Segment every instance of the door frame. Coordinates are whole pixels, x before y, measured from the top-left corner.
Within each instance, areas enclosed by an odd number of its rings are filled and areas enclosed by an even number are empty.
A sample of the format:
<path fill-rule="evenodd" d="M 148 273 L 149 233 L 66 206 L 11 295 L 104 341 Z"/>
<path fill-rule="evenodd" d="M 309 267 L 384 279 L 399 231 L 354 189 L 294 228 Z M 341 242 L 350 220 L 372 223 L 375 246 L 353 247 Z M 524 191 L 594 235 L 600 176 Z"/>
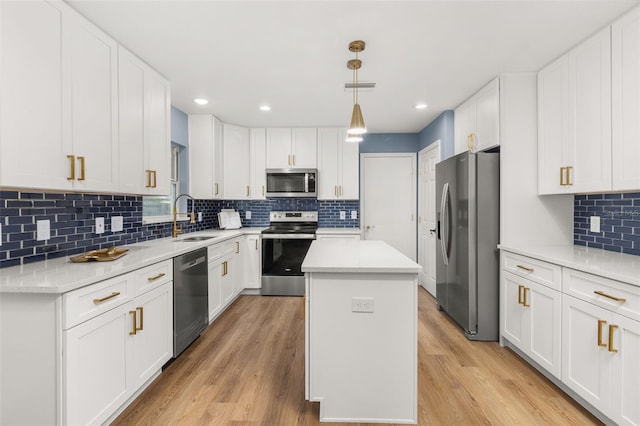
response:
<path fill-rule="evenodd" d="M 364 189 L 365 181 L 365 158 L 390 158 L 407 157 L 411 158 L 413 166 L 411 184 L 412 185 L 411 192 L 413 193 L 411 211 L 414 230 L 414 241 L 415 245 L 414 250 L 416 261 L 418 256 L 417 245 L 417 184 L 417 153 L 413 152 L 396 152 L 392 153 L 361 153 L 360 156 L 360 215 L 361 233 L 361 239 L 365 240 L 365 231 L 364 227 L 365 221 L 365 193 Z"/>
<path fill-rule="evenodd" d="M 417 214 L 420 218 L 423 212 L 420 211 L 421 202 L 421 198 L 425 196 L 423 188 L 421 188 L 420 171 L 420 156 L 431 154 L 431 151 L 437 150 L 437 162 L 442 161 L 441 139 L 437 139 L 437 140 L 426 146 L 418 152 L 417 161 L 417 167 L 418 171 L 417 178 Z M 420 264 L 420 222 L 417 220 L 416 227 L 416 239 L 417 245 L 416 249 L 417 255 L 417 263 Z M 424 268 L 419 274 L 419 282 L 426 290 L 426 272 Z M 434 199 L 434 203 L 438 201 Z M 434 211 L 436 209 L 434 204 Z"/>

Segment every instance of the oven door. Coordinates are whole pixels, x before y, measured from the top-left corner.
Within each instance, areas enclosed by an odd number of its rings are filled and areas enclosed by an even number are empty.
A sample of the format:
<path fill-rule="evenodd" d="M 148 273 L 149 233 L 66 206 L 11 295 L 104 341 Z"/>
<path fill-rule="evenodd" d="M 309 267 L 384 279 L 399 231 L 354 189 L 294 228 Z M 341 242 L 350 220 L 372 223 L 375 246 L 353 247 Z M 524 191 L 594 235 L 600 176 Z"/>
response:
<path fill-rule="evenodd" d="M 285 295 L 300 296 L 304 295 L 304 274 L 301 270 L 301 266 L 311 244 L 316 237 L 312 234 L 262 234 L 262 295 Z"/>

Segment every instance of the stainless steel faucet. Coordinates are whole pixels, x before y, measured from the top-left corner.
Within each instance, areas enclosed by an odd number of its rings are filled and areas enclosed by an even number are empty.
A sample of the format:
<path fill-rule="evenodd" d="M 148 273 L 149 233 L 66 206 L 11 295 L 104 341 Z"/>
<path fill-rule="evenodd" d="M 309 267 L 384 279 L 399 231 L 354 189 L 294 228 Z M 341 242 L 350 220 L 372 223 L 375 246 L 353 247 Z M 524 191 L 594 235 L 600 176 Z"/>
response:
<path fill-rule="evenodd" d="M 191 196 L 185 193 L 177 196 L 174 202 L 173 211 L 173 229 L 172 234 L 173 238 L 175 238 L 184 231 L 180 228 L 177 227 L 177 214 L 178 216 L 177 207 L 177 203 L 180 198 L 185 197 L 191 199 L 194 203 L 193 209 L 190 214 L 190 224 L 196 224 L 195 218 L 195 214 L 193 210 L 195 207 L 195 199 Z"/>

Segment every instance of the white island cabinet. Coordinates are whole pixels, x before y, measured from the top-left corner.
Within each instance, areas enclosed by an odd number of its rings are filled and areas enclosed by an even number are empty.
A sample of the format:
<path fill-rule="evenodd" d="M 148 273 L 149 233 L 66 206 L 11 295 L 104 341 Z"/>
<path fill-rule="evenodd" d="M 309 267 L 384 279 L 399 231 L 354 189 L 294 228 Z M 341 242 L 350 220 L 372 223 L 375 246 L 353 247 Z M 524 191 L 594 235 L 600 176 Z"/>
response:
<path fill-rule="evenodd" d="M 417 280 L 420 266 L 382 241 L 319 240 L 313 242 L 302 265 L 306 281 L 305 320 L 305 398 L 310 401 L 320 402 L 320 422 L 375 422 L 417 424 Z"/>

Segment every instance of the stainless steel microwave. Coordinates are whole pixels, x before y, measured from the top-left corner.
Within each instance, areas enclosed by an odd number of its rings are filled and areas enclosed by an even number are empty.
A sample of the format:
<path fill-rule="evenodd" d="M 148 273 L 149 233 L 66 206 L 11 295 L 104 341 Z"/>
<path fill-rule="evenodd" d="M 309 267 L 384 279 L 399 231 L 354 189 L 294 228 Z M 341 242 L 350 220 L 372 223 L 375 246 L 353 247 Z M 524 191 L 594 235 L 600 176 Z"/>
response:
<path fill-rule="evenodd" d="M 266 169 L 266 197 L 316 197 L 317 180 L 316 182 L 317 173 L 317 169 Z"/>

